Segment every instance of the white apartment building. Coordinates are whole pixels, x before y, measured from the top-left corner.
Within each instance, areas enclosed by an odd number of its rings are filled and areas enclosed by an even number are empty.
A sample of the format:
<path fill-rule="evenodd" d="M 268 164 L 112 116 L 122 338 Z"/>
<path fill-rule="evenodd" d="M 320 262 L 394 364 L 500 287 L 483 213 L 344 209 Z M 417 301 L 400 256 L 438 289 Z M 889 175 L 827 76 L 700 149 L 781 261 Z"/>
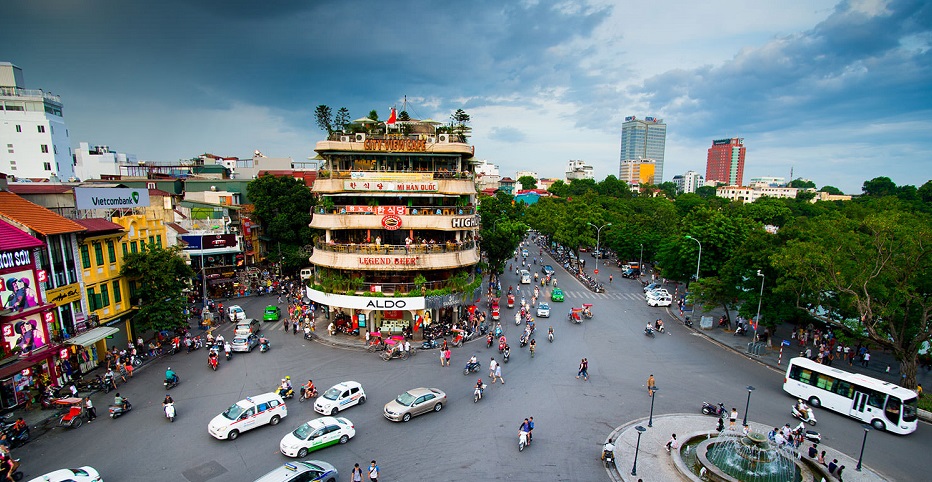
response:
<path fill-rule="evenodd" d="M 137 164 L 136 156 L 112 151 L 109 146 L 98 145 L 91 147 L 85 142 L 80 142 L 78 148 L 74 150 L 74 175 L 81 181 L 96 179 L 101 179 L 103 175 L 121 175 L 120 165 Z"/>
<path fill-rule="evenodd" d="M 484 160 L 475 163 L 476 184 L 478 192 L 487 189 L 493 189 L 497 190 L 500 186 L 501 175 L 498 166 Z"/>
<path fill-rule="evenodd" d="M 677 187 L 677 193 L 695 193 L 697 188 L 705 185 L 705 181 L 703 176 L 695 171 L 690 170 L 683 174 L 674 176 L 672 181 Z"/>
<path fill-rule="evenodd" d="M 781 187 L 787 185 L 786 179 L 782 177 L 765 176 L 761 177 L 751 178 L 749 182 L 750 185 L 765 185 L 773 187 Z"/>
<path fill-rule="evenodd" d="M 578 179 L 594 179 L 593 167 L 580 160 L 569 160 L 565 173 L 566 182 L 569 183 L 573 180 Z"/>
<path fill-rule="evenodd" d="M 763 197 L 790 198 L 796 198 L 799 189 L 786 187 L 772 187 L 765 185 L 760 184 L 752 186 L 723 186 L 716 189 L 716 196 L 726 198 L 734 201 L 753 202 Z"/>
<path fill-rule="evenodd" d="M 52 179 L 67 181 L 75 177 L 69 134 L 62 115 L 62 105 L 60 97 L 37 89 L 25 89 L 23 73 L 20 68 L 8 62 L 0 62 L 0 171 L 20 179 Z"/>

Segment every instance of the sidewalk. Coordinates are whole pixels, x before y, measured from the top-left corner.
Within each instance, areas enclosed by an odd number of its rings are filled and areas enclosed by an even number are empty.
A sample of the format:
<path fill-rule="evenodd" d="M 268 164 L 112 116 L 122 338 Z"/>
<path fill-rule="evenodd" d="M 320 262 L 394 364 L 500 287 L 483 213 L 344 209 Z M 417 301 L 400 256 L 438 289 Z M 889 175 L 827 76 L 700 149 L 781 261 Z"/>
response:
<path fill-rule="evenodd" d="M 640 479 L 647 481 L 657 481 L 690 480 L 676 469 L 677 457 L 666 451 L 665 444 L 675 432 L 681 442 L 699 432 L 714 432 L 717 419 L 713 417 L 689 414 L 671 414 L 653 417 L 653 427 L 648 427 L 648 418 L 635 420 L 614 429 L 606 440 L 614 440 L 616 461 L 614 469 L 605 469 L 612 481 L 629 481 L 634 482 Z M 843 476 L 846 482 L 864 482 L 888 480 L 865 465 L 861 472 L 855 471 L 858 461 L 824 444 L 819 444 L 819 451 L 826 450 L 826 460 L 839 459 L 839 465 L 845 465 Z M 751 430 L 766 434 L 772 428 L 749 420 Z M 645 427 L 638 446 L 637 426 Z M 631 474 L 637 449 L 636 475 Z M 700 480 L 697 475 L 691 475 L 693 480 Z"/>

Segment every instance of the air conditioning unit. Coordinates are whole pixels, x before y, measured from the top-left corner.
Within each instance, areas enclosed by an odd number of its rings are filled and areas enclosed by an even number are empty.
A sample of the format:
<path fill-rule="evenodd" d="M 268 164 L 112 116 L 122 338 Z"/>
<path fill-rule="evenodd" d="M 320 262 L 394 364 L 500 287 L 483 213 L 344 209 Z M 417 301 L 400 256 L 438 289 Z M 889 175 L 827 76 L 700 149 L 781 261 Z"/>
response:
<path fill-rule="evenodd" d="M 236 234 L 240 233 L 239 232 L 239 227 L 235 226 L 231 226 L 230 229 L 231 233 Z"/>
<path fill-rule="evenodd" d="M 426 142 L 427 144 L 431 144 L 436 143 L 436 137 L 434 136 L 427 136 L 426 138 Z"/>
<path fill-rule="evenodd" d="M 438 142 L 441 143 L 449 143 L 450 141 L 450 135 L 445 133 L 443 134 L 439 134 L 438 137 Z"/>
<path fill-rule="evenodd" d="M 358 142 L 365 142 L 366 138 L 366 134 L 364 133 L 356 133 L 355 136 L 355 141 Z"/>
<path fill-rule="evenodd" d="M 342 136 L 341 135 L 340 140 L 342 142 L 351 142 L 350 137 L 351 136 L 344 136 L 346 135 Z"/>

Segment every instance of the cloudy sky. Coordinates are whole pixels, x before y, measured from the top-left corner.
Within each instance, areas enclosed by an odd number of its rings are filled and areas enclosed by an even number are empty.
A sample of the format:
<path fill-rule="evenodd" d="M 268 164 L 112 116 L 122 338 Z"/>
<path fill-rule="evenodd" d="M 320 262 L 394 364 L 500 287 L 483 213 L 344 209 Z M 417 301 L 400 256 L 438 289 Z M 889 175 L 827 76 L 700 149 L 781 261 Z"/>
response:
<path fill-rule="evenodd" d="M 561 177 L 570 158 L 593 164 L 597 180 L 618 172 L 621 124 L 625 115 L 660 116 L 669 125 L 664 180 L 691 169 L 704 174 L 706 151 L 714 138 L 743 137 L 748 150 L 745 177 L 794 175 L 857 194 L 864 180 L 886 175 L 899 184 L 921 185 L 932 177 L 932 2 L 917 0 L 783 0 L 779 2 L 736 0 L 646 2 L 625 0 L 436 2 L 233 0 L 51 0 L 40 2 L 6 2 L 0 38 L 0 59 L 23 68 L 27 86 L 61 94 L 72 141 L 103 144 L 146 160 L 175 160 L 205 153 L 247 157 L 256 149 L 272 157 L 308 158 L 323 135 L 312 118 L 315 106 L 347 107 L 355 119 L 375 108 L 383 120 L 406 96 L 411 117 L 445 120 L 459 107 L 470 115 L 477 157 L 499 165 L 504 176 L 526 168 L 546 177 Z"/>

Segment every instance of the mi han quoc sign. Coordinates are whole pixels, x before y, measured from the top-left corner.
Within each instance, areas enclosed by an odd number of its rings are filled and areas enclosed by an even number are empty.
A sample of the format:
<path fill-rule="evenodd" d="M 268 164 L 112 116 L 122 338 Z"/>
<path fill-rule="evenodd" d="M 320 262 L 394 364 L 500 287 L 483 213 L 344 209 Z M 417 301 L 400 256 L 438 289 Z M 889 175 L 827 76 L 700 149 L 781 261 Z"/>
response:
<path fill-rule="evenodd" d="M 347 191 L 366 191 L 389 192 L 436 192 L 439 185 L 435 182 L 403 182 L 381 181 L 350 181 L 343 181 L 343 188 Z"/>

